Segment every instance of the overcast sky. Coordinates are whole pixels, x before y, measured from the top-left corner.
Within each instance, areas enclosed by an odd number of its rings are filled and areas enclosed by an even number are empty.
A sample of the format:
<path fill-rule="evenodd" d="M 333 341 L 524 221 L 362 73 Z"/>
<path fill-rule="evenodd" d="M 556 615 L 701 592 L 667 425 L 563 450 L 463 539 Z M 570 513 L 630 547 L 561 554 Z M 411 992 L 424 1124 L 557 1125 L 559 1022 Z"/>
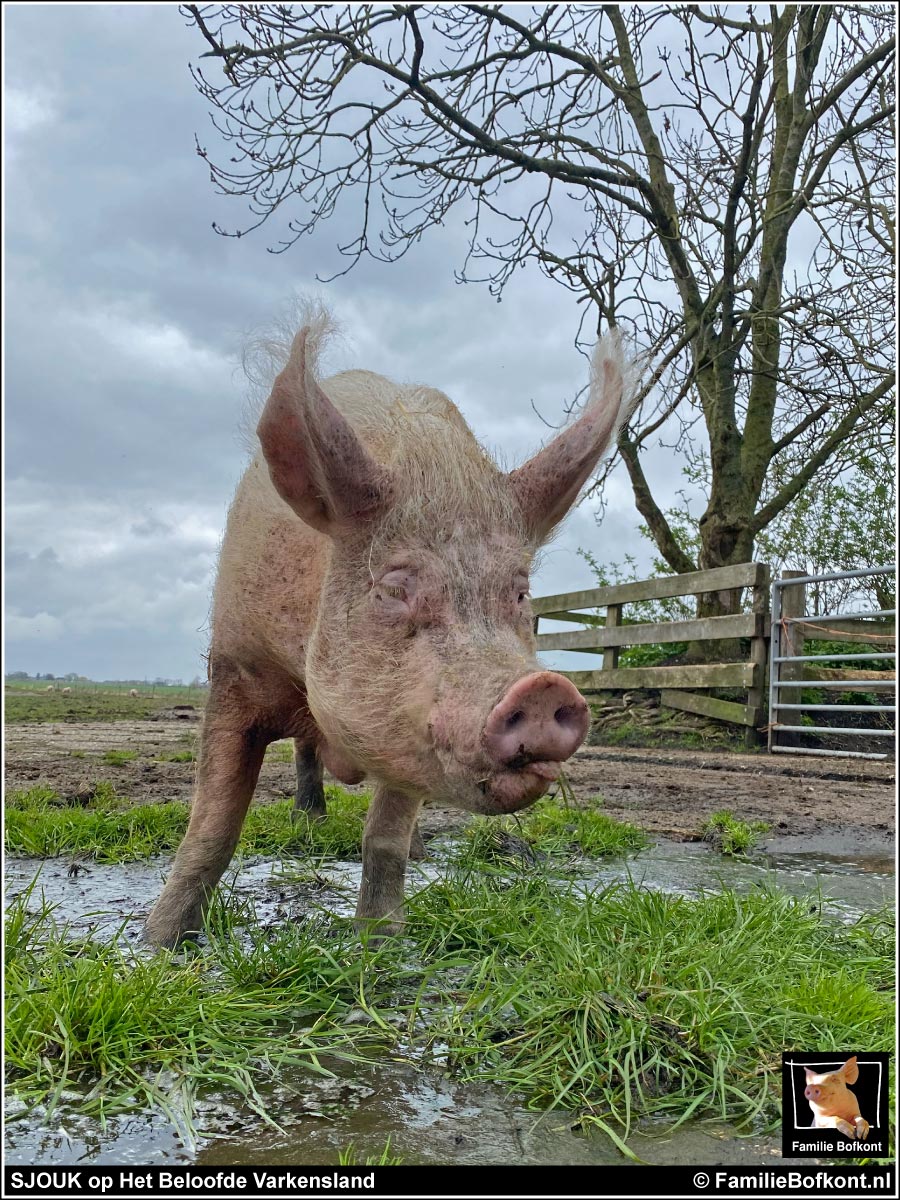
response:
<path fill-rule="evenodd" d="M 226 510 L 247 457 L 237 430 L 246 388 L 238 364 L 245 334 L 267 322 L 292 292 L 318 292 L 336 312 L 348 336 L 330 369 L 358 366 L 439 387 L 452 397 L 480 438 L 512 465 L 534 450 L 548 434 L 531 405 L 553 422 L 586 380 L 586 362 L 573 348 L 580 310 L 566 292 L 529 268 L 516 273 L 500 305 L 480 285 L 453 283 L 465 249 L 460 225 L 437 230 L 397 265 L 362 262 L 349 276 L 324 286 L 314 280 L 339 264 L 334 247 L 356 230 L 348 211 L 279 257 L 267 253 L 275 228 L 234 241 L 214 234 L 211 224 L 241 225 L 244 201 L 217 197 L 194 147 L 195 131 L 209 145 L 209 117 L 187 71 L 205 45 L 173 6 L 5 6 L 6 306 L 6 669 L 79 674 L 100 678 L 202 677 L 210 592 Z M 535 595 L 590 586 L 594 579 L 576 550 L 583 546 L 607 562 L 630 552 L 650 567 L 626 476 L 619 470 L 607 492 L 608 513 L 599 530 L 590 503 L 573 512 L 532 584 Z M 650 452 L 657 499 L 670 503 L 683 481 L 671 452 Z M 595 661 L 572 655 L 569 666 Z"/>

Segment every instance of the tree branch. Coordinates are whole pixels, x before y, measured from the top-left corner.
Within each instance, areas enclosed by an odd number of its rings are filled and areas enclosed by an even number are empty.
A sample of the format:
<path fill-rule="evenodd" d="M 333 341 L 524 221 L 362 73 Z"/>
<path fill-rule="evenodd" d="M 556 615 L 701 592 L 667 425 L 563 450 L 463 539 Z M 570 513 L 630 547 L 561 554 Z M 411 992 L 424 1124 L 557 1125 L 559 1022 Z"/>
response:
<path fill-rule="evenodd" d="M 854 410 L 847 413 L 815 453 L 807 459 L 803 467 L 770 501 L 757 511 L 750 524 L 750 529 L 754 536 L 773 520 L 785 507 L 792 502 L 853 431 L 862 416 L 891 391 L 895 384 L 894 378 L 888 377 L 860 400 Z"/>

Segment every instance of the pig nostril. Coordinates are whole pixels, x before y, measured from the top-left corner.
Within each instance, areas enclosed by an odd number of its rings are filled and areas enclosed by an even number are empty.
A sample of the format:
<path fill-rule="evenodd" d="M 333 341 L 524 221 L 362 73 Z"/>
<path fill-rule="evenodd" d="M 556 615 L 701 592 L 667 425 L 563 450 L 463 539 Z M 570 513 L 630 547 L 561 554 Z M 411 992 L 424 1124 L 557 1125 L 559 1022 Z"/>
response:
<path fill-rule="evenodd" d="M 517 710 L 506 718 L 506 729 L 512 729 L 519 725 L 525 718 L 525 713 L 521 710 Z"/>
<path fill-rule="evenodd" d="M 563 725 L 570 723 L 575 713 L 575 709 L 573 705 L 563 705 L 556 710 L 554 716 L 557 723 Z"/>

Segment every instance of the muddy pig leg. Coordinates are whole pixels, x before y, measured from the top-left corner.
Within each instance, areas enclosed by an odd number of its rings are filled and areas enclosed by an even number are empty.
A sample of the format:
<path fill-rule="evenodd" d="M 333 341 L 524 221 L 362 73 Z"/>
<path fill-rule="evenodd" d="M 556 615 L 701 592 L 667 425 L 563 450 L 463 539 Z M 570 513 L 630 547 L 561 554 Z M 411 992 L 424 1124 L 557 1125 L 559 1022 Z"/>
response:
<path fill-rule="evenodd" d="M 201 931 L 204 912 L 212 892 L 232 857 L 257 780 L 270 736 L 257 727 L 236 728 L 234 711 L 223 715 L 211 691 L 203 728 L 197 782 L 188 828 L 177 854 L 169 878 L 145 925 L 144 939 L 163 947 L 174 948 L 185 938 Z"/>
<path fill-rule="evenodd" d="M 375 788 L 365 823 L 362 854 L 363 873 L 356 916 L 361 929 L 370 921 L 379 920 L 378 935 L 401 932 L 404 922 L 403 894 L 405 870 L 420 803 L 379 784 Z"/>
<path fill-rule="evenodd" d="M 297 787 L 291 816 L 292 822 L 297 822 L 302 813 L 311 819 L 323 819 L 326 815 L 326 804 L 323 783 L 323 767 L 317 755 L 315 746 L 295 738 L 295 760 Z"/>

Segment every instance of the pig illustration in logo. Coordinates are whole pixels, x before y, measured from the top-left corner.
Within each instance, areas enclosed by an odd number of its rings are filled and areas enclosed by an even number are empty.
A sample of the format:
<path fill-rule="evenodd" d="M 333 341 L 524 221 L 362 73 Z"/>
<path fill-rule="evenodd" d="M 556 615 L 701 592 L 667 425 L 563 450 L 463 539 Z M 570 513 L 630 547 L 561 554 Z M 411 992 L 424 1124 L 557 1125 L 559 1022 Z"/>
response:
<path fill-rule="evenodd" d="M 809 1068 L 805 1068 L 806 1080 L 805 1096 L 814 1114 L 813 1128 L 834 1128 L 849 1137 L 860 1140 L 866 1140 L 869 1133 L 869 1123 L 861 1116 L 857 1097 L 846 1085 L 857 1083 L 859 1072 L 856 1056 L 852 1056 L 839 1070 L 826 1073 L 817 1073 Z"/>

